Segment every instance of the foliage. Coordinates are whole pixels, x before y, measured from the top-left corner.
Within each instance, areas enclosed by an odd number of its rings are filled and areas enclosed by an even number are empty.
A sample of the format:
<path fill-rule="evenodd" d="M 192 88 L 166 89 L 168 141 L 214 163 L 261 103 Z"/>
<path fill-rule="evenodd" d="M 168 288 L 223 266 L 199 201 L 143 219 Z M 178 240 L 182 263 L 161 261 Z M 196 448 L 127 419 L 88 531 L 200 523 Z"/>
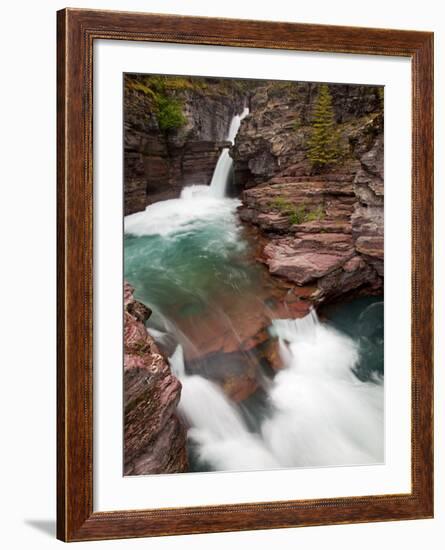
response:
<path fill-rule="evenodd" d="M 177 99 L 167 96 L 159 96 L 157 98 L 157 109 L 156 113 L 159 126 L 162 131 L 166 131 L 178 128 L 184 125 L 187 120 L 182 111 L 182 106 Z"/>
<path fill-rule="evenodd" d="M 325 213 L 321 205 L 314 210 L 307 212 L 305 221 L 309 222 L 310 221 L 318 221 L 324 219 L 325 215 Z"/>
<path fill-rule="evenodd" d="M 384 86 L 379 86 L 377 89 L 378 98 L 379 98 L 382 109 L 384 106 Z"/>
<path fill-rule="evenodd" d="M 167 132 L 182 126 L 188 121 L 183 112 L 182 100 L 184 92 L 191 91 L 201 94 L 218 95 L 245 94 L 258 85 L 257 81 L 225 79 L 218 79 L 213 84 L 204 77 L 192 77 L 153 75 L 136 75 L 130 74 L 125 77 L 125 88 L 142 94 L 150 99 L 152 110 L 156 116 L 160 129 Z"/>
<path fill-rule="evenodd" d="M 335 121 L 331 95 L 327 84 L 321 84 L 313 114 L 311 134 L 308 145 L 308 157 L 313 167 L 318 170 L 328 167 L 338 162 L 342 155 L 340 143 L 340 135 Z"/>
<path fill-rule="evenodd" d="M 166 77 L 154 75 L 143 77 L 127 77 L 126 84 L 127 88 L 142 93 L 151 99 L 153 107 L 159 126 L 162 131 L 167 131 L 179 128 L 185 124 L 187 120 L 182 110 L 182 105 L 180 101 L 174 97 L 174 91 L 184 89 L 191 86 L 190 79 L 179 77 Z"/>
<path fill-rule="evenodd" d="M 308 210 L 306 204 L 302 204 L 297 206 L 283 197 L 279 196 L 272 201 L 271 206 L 279 211 L 288 217 L 288 220 L 291 225 L 297 225 L 308 222 L 318 220 L 323 220 L 325 216 L 324 208 L 320 205 L 315 210 Z"/>
<path fill-rule="evenodd" d="M 128 80 L 127 85 L 129 89 L 144 93 L 146 95 L 151 96 L 154 100 L 155 96 L 155 93 L 147 86 L 143 83 L 139 81 L 135 80 Z"/>
<path fill-rule="evenodd" d="M 145 78 L 146 85 L 159 93 L 164 94 L 169 90 L 171 91 L 194 90 L 200 90 L 205 89 L 207 85 L 202 78 L 193 78 L 174 76 L 165 76 L 153 75 Z"/>
<path fill-rule="evenodd" d="M 272 201 L 271 206 L 280 210 L 280 211 L 284 211 L 286 208 L 293 207 L 292 203 L 281 196 L 278 196 Z"/>
<path fill-rule="evenodd" d="M 296 208 L 291 212 L 288 215 L 288 220 L 291 225 L 298 225 L 306 222 L 306 211 L 304 206 L 299 206 L 301 207 Z"/>

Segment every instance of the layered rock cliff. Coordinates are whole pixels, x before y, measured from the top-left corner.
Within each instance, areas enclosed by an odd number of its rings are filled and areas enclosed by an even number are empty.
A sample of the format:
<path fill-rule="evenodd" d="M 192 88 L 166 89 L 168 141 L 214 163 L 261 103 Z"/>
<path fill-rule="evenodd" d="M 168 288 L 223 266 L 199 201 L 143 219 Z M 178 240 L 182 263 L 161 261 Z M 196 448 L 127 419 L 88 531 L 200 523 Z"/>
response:
<path fill-rule="evenodd" d="M 263 244 L 259 259 L 267 265 L 270 273 L 280 276 L 300 286 L 309 284 L 317 286 L 311 297 L 317 303 L 351 293 L 381 293 L 383 286 L 383 113 L 382 89 L 377 87 L 329 85 L 335 119 L 335 131 L 338 138 L 339 158 L 329 166 L 317 170 L 310 159 L 309 145 L 314 126 L 314 112 L 320 85 L 305 83 L 265 83 L 252 91 L 250 101 L 250 115 L 243 121 L 231 153 L 234 159 L 235 181 L 243 202 L 240 215 L 244 222 L 259 229 L 259 237 Z"/>
<path fill-rule="evenodd" d="M 209 184 L 222 147 L 229 146 L 225 140 L 232 117 L 242 111 L 245 94 L 244 86 L 238 81 L 218 79 L 124 75 L 124 215 L 143 210 L 150 203 L 178 196 L 183 186 L 192 184 L 203 185 Z"/>
<path fill-rule="evenodd" d="M 186 446 L 186 429 L 175 412 L 180 399 L 181 385 L 178 379 L 172 374 L 169 366 L 146 329 L 145 322 L 151 314 L 149 309 L 133 298 L 133 288 L 126 282 L 124 288 L 124 475 L 131 475 L 184 472 L 188 469 Z"/>

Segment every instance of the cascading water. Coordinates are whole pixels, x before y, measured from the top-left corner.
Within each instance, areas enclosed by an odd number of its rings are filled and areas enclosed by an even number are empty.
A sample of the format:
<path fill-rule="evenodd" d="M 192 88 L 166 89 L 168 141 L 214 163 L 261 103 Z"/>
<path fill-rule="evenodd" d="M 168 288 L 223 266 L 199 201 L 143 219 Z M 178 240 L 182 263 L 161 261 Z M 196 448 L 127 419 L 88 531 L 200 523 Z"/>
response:
<path fill-rule="evenodd" d="M 279 467 L 278 463 L 266 447 L 258 434 L 250 433 L 239 410 L 224 394 L 216 384 L 200 376 L 195 375 L 189 376 L 185 372 L 182 348 L 178 346 L 170 360 L 173 371 L 182 383 L 182 389 L 179 410 L 190 427 L 188 431 L 188 438 L 192 440 L 198 449 L 199 460 L 210 465 L 214 470 L 225 470 L 271 468 Z"/>
<path fill-rule="evenodd" d="M 264 270 L 248 257 L 249 242 L 235 216 L 240 200 L 225 197 L 225 188 L 231 168 L 232 160 L 225 149 L 221 154 L 210 186 L 192 186 L 184 188 L 180 198 L 154 203 L 141 212 L 125 217 L 125 277 L 136 289 L 136 296 L 153 310 L 147 329 L 171 356 L 170 364 L 183 385 L 179 409 L 187 425 L 192 467 L 195 471 L 267 469 L 286 467 L 308 467 L 379 463 L 383 461 L 383 384 L 382 369 L 383 345 L 382 332 L 373 331 L 383 320 L 382 304 L 374 299 L 346 305 L 336 314 L 342 322 L 334 321 L 339 330 L 319 320 L 314 311 L 302 319 L 274 319 L 269 315 L 268 302 L 271 290 L 265 287 Z M 262 371 L 262 366 L 254 354 L 226 352 L 233 341 L 240 342 L 244 327 L 264 315 L 272 319 L 269 329 L 270 337 L 278 339 L 283 368 L 272 377 Z M 218 383 L 230 366 L 238 377 L 253 368 L 260 372 L 257 394 L 260 402 L 250 399 L 237 403 L 229 398 Z M 232 121 L 228 138 L 233 141 L 246 110 Z M 203 366 L 196 357 L 210 353 L 213 359 Z"/>
<path fill-rule="evenodd" d="M 360 347 L 353 339 L 320 322 L 313 311 L 301 320 L 273 320 L 272 330 L 279 338 L 280 350 L 285 368 L 277 374 L 269 391 L 269 397 L 273 412 L 262 426 L 262 436 L 282 467 L 299 466 L 318 466 L 379 463 L 383 461 L 383 381 L 376 376 L 371 381 L 361 382 L 353 372 L 360 360 Z"/>
<path fill-rule="evenodd" d="M 379 380 L 359 382 L 352 370 L 359 360 L 359 347 L 350 338 L 319 322 L 314 311 L 303 319 L 291 320 L 274 320 L 271 330 L 279 339 L 284 368 L 275 377 L 268 391 L 269 411 L 256 433 L 249 430 L 239 407 L 228 399 L 216 384 L 200 376 L 186 374 L 182 349 L 179 345 L 170 360 L 173 371 L 181 381 L 183 387 L 179 410 L 190 427 L 188 436 L 197 448 L 199 460 L 218 470 L 267 469 L 293 467 L 308 467 L 379 463 L 383 462 L 383 386 Z"/>
<path fill-rule="evenodd" d="M 233 166 L 233 160 L 230 156 L 228 148 L 224 148 L 219 157 L 214 171 L 210 185 L 211 193 L 213 196 L 221 198 L 226 196 L 227 186 Z M 249 109 L 245 107 L 242 113 L 233 117 L 226 140 L 234 144 L 235 137 L 238 132 L 241 122 L 249 113 Z"/>

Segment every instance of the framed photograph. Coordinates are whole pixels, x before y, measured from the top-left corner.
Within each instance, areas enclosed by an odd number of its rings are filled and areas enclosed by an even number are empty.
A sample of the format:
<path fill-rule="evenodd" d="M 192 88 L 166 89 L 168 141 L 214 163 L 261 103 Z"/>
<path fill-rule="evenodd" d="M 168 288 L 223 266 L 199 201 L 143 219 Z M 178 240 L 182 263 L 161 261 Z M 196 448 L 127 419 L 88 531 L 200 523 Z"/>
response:
<path fill-rule="evenodd" d="M 426 518 L 433 517 L 433 329 L 432 325 L 433 267 L 433 33 L 423 32 L 69 9 L 58 12 L 58 539 L 74 541 Z"/>

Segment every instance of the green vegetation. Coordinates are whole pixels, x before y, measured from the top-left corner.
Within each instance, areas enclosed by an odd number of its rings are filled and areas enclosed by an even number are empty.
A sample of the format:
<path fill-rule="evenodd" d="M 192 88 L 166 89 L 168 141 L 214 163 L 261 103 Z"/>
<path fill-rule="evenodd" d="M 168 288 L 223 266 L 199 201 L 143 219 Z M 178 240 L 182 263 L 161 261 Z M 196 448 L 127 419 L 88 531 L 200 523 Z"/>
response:
<path fill-rule="evenodd" d="M 162 131 L 172 130 L 183 126 L 187 120 L 182 111 L 182 106 L 180 102 L 175 99 L 168 96 L 157 96 L 157 109 L 156 113 L 159 126 Z"/>
<path fill-rule="evenodd" d="M 318 170 L 331 166 L 339 161 L 342 156 L 342 152 L 340 144 L 340 134 L 334 117 L 334 113 L 332 105 L 332 98 L 327 85 L 323 83 L 320 87 L 318 97 L 313 114 L 312 126 L 312 130 L 309 142 L 308 157 L 313 167 Z"/>
<path fill-rule="evenodd" d="M 167 132 L 181 127 L 188 121 L 183 112 L 183 104 L 184 92 L 191 91 L 199 94 L 214 95 L 232 95 L 238 98 L 242 95 L 246 95 L 249 90 L 258 86 L 258 81 L 229 79 L 207 79 L 203 77 L 195 77 L 127 74 L 124 79 L 126 91 L 131 90 L 150 98 L 152 111 L 156 116 L 160 130 Z"/>
<path fill-rule="evenodd" d="M 127 85 L 129 89 L 144 93 L 145 95 L 149 95 L 150 96 L 154 99 L 155 97 L 155 93 L 146 85 L 142 82 L 134 80 L 128 80 Z"/>
<path fill-rule="evenodd" d="M 280 210 L 281 212 L 285 212 L 286 210 L 290 208 L 294 208 L 294 205 L 289 201 L 283 197 L 279 196 L 272 201 L 271 206 L 275 208 Z"/>
<path fill-rule="evenodd" d="M 207 85 L 203 79 L 199 78 L 190 78 L 175 76 L 164 76 L 155 75 L 151 76 L 143 77 L 148 87 L 159 93 L 164 94 L 168 91 L 197 90 L 202 90 L 207 88 Z"/>
<path fill-rule="evenodd" d="M 201 86 L 205 84 L 202 82 L 192 84 L 190 79 L 179 77 L 169 77 L 155 76 L 137 77 L 127 76 L 125 84 L 128 89 L 137 91 L 149 97 L 153 105 L 153 110 L 156 116 L 160 129 L 165 132 L 179 128 L 184 125 L 187 121 L 182 109 L 182 103 L 174 95 L 175 91 L 180 90 L 187 89 L 194 86 Z"/>
<path fill-rule="evenodd" d="M 383 109 L 384 105 L 384 86 L 379 86 L 377 89 L 378 98 L 379 98 L 382 109 Z"/>
<path fill-rule="evenodd" d="M 321 205 L 314 210 L 310 211 L 306 213 L 305 220 L 306 222 L 323 220 L 325 216 L 325 214 L 324 210 Z"/>
<path fill-rule="evenodd" d="M 272 207 L 280 211 L 284 215 L 288 216 L 288 220 L 291 225 L 297 225 L 308 222 L 318 220 L 323 220 L 325 216 L 324 208 L 320 205 L 315 210 L 308 210 L 307 206 L 303 204 L 296 206 L 291 202 L 283 197 L 276 197 L 271 203 Z"/>
<path fill-rule="evenodd" d="M 289 91 L 293 91 L 294 88 L 296 84 L 292 81 L 275 81 L 274 84 L 273 89 L 274 91 L 278 90 Z"/>
<path fill-rule="evenodd" d="M 288 214 L 288 220 L 291 225 L 298 225 L 306 222 L 306 211 L 304 205 L 303 207 L 299 207 L 294 209 L 293 211 Z"/>
<path fill-rule="evenodd" d="M 185 92 L 190 91 L 211 96 L 228 95 L 238 96 L 247 94 L 249 90 L 258 86 L 258 81 L 229 79 L 207 79 L 203 77 L 194 77 L 127 74 L 125 78 L 125 88 L 144 95 L 150 99 L 152 110 L 155 114 L 161 130 L 167 132 L 181 127 L 188 121 L 183 112 L 183 104 L 182 99 Z"/>

